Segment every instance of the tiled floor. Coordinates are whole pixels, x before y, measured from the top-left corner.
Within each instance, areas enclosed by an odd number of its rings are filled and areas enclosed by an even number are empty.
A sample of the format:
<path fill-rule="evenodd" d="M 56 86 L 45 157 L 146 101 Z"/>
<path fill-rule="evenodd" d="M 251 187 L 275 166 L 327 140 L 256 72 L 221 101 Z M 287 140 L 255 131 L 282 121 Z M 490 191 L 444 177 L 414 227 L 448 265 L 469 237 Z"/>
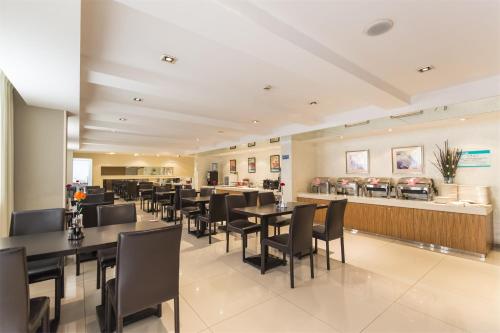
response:
<path fill-rule="evenodd" d="M 309 276 L 308 260 L 296 261 L 296 289 L 289 289 L 288 266 L 276 268 L 263 275 L 256 269 L 241 262 L 241 241 L 235 237 L 230 237 L 230 252 L 226 254 L 223 234 L 218 234 L 213 244 L 209 246 L 207 238 L 196 239 L 184 230 L 181 246 L 180 315 L 182 332 L 327 332 L 500 332 L 500 251 L 493 251 L 485 262 L 427 251 L 386 239 L 359 234 L 346 233 L 346 249 L 347 265 L 339 263 L 339 243 L 333 241 L 332 270 L 327 272 L 323 254 L 315 256 L 315 279 L 311 280 Z M 100 291 L 96 290 L 96 262 L 84 263 L 82 274 L 76 278 L 73 258 L 69 258 L 66 270 L 66 297 L 63 301 L 61 323 L 58 329 L 62 332 L 99 332 L 94 308 L 100 301 Z M 126 332 L 162 332 L 173 331 L 173 302 L 163 304 L 163 318 L 153 317 L 125 327 Z M 31 295 L 53 295 L 53 283 L 44 282 L 30 286 Z M 249 253 L 258 252 L 257 240 L 253 236 L 249 241 Z M 141 213 L 139 219 L 150 220 L 152 215 Z"/>

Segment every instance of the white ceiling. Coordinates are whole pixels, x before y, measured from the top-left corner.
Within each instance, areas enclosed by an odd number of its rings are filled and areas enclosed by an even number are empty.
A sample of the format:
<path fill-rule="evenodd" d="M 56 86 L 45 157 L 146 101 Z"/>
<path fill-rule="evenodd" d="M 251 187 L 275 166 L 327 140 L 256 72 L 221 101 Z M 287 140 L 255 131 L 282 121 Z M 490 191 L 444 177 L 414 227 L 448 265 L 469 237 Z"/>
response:
<path fill-rule="evenodd" d="M 364 119 L 370 119 L 406 111 L 500 94 L 500 1 L 370 0 L 346 1 L 293 0 L 288 1 L 256 0 L 250 1 L 216 0 L 83 0 L 81 6 L 81 70 L 80 91 L 80 149 L 86 151 L 183 154 L 316 129 Z M 391 18 L 395 27 L 383 36 L 370 37 L 362 33 L 367 25 L 380 18 Z M 67 46 L 57 39 L 58 45 L 48 43 L 43 52 L 54 52 Z M 174 65 L 159 61 L 162 54 L 175 55 L 179 60 Z M 435 70 L 422 74 L 415 69 L 427 65 L 435 65 Z M 65 66 L 51 69 L 55 76 L 64 76 Z M 66 98 L 73 98 L 59 84 L 59 92 Z M 57 32 L 41 30 L 45 37 L 64 32 Z M 18 1 L 18 12 L 23 12 L 24 1 Z M 267 83 L 274 87 L 270 91 L 262 90 Z M 66 17 L 59 4 L 58 16 Z M 37 77 L 34 81 L 40 88 L 42 81 Z M 134 97 L 143 98 L 143 102 L 133 102 Z M 12 81 L 22 95 L 23 88 Z M 312 101 L 318 101 L 318 105 L 308 105 Z M 60 23 L 52 17 L 53 24 Z"/>

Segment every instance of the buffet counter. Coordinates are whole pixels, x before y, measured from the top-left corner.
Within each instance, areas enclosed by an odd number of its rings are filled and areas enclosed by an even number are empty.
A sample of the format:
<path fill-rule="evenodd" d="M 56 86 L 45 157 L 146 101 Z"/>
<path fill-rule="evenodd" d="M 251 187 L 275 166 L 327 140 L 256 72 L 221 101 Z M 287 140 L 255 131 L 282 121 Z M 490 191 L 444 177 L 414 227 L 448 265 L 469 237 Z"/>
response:
<path fill-rule="evenodd" d="M 261 188 L 255 188 L 244 186 L 230 186 L 218 185 L 220 186 L 215 186 L 216 193 L 241 194 L 239 193 L 246 192 L 256 191 L 261 192 L 274 192 L 271 190 L 269 190 Z"/>
<path fill-rule="evenodd" d="M 442 204 L 426 201 L 393 199 L 351 196 L 345 196 L 309 193 L 298 193 L 297 201 L 319 203 L 326 203 L 331 200 L 347 198 L 348 203 L 344 219 L 344 228 L 357 230 L 409 241 L 417 242 L 440 247 L 446 249 L 450 248 L 482 255 L 486 255 L 492 247 L 493 241 L 492 205 L 461 204 L 455 203 Z M 326 210 L 318 210 L 315 217 L 315 223 L 324 223 Z"/>

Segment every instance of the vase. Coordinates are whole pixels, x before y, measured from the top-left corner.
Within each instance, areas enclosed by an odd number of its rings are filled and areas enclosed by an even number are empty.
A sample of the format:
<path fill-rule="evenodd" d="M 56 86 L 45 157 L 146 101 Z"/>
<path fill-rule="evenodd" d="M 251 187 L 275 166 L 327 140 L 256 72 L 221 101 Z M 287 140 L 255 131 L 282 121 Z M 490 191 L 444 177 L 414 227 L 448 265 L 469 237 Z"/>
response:
<path fill-rule="evenodd" d="M 448 176 L 450 177 L 444 177 L 444 182 L 447 184 L 453 184 L 454 182 L 454 177 Z"/>

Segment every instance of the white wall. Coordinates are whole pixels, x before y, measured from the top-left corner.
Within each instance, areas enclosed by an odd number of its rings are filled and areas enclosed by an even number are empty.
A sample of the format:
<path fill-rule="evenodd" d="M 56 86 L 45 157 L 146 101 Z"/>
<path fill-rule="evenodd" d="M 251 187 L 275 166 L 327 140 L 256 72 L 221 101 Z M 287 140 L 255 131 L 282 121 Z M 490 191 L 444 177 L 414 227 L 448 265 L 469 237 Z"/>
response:
<path fill-rule="evenodd" d="M 20 210 L 62 207 L 64 202 L 65 168 L 65 112 L 56 110 L 27 106 L 19 95 L 15 92 L 14 104 L 14 210 Z"/>
<path fill-rule="evenodd" d="M 444 140 L 448 139 L 451 147 L 457 147 L 465 150 L 482 149 L 490 149 L 492 153 L 492 166 L 488 168 L 459 168 L 455 182 L 459 184 L 468 184 L 487 185 L 491 187 L 491 193 L 494 206 L 494 221 L 495 243 L 500 243 L 500 213 L 498 209 L 500 202 L 500 119 L 498 115 L 487 119 L 461 121 L 451 120 L 447 126 L 415 130 L 410 132 L 398 133 L 388 133 L 384 135 L 365 137 L 347 140 L 339 140 L 316 143 L 316 176 L 345 176 L 345 151 L 352 150 L 361 150 L 370 149 L 370 175 L 378 177 L 389 177 L 398 178 L 402 175 L 393 175 L 391 161 L 391 147 L 423 145 L 425 166 L 423 175 L 431 177 L 438 183 L 442 183 L 442 177 L 437 170 L 431 163 L 434 159 L 435 144 L 443 145 Z"/>

